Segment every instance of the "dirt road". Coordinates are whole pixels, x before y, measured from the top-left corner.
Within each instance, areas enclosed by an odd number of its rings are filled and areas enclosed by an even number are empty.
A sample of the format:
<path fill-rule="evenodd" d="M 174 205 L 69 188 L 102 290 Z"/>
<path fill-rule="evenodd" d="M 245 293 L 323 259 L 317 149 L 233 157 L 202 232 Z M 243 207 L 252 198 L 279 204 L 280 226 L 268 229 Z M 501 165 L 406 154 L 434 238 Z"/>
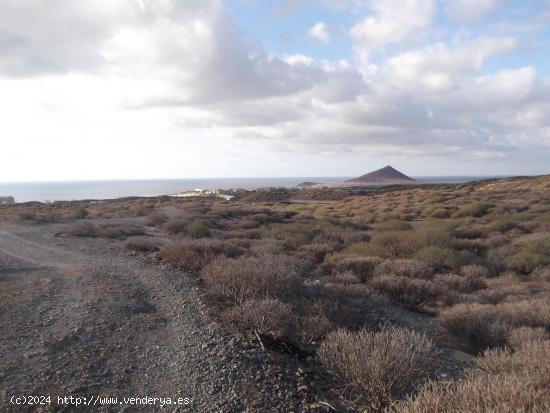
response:
<path fill-rule="evenodd" d="M 131 256 L 111 241 L 99 239 L 61 239 L 54 237 L 59 225 L 0 225 L 0 411 L 82 411 L 82 405 L 58 404 L 58 397 L 81 397 L 80 403 L 96 404 L 91 411 L 159 411 L 161 400 L 146 405 L 132 404 L 122 398 L 145 397 L 168 398 L 173 402 L 188 397 L 188 404 L 166 406 L 163 411 L 223 412 L 242 411 L 300 411 L 307 404 L 315 401 L 313 396 L 297 394 L 294 368 L 258 350 L 233 340 L 208 321 L 201 310 L 197 280 L 174 269 Z M 12 404 L 12 397 L 51 396 L 51 401 L 42 405 L 25 406 Z M 99 404 L 110 396 L 109 404 Z"/>

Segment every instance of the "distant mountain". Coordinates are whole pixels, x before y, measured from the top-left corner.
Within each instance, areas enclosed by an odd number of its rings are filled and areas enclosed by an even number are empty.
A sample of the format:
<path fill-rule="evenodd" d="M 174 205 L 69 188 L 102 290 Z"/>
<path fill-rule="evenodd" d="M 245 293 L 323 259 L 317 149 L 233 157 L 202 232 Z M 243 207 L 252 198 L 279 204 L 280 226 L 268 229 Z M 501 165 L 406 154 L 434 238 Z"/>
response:
<path fill-rule="evenodd" d="M 297 185 L 298 188 L 308 188 L 313 187 L 319 185 L 319 183 L 315 182 L 306 181 Z"/>
<path fill-rule="evenodd" d="M 388 165 L 388 166 L 353 179 L 346 181 L 352 183 L 367 184 L 380 185 L 403 184 L 409 184 L 417 182 L 417 181 L 400 172 L 392 167 Z"/>

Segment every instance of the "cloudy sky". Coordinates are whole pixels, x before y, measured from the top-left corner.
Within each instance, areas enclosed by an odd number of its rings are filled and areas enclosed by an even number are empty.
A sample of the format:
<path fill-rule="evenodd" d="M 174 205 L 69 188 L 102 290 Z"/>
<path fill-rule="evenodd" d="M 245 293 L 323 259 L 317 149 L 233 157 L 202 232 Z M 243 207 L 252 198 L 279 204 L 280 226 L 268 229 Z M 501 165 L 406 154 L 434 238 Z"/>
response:
<path fill-rule="evenodd" d="M 0 0 L 0 181 L 265 176 L 353 176 L 390 164 L 411 175 L 550 174 L 550 0 L 225 0 Z"/>

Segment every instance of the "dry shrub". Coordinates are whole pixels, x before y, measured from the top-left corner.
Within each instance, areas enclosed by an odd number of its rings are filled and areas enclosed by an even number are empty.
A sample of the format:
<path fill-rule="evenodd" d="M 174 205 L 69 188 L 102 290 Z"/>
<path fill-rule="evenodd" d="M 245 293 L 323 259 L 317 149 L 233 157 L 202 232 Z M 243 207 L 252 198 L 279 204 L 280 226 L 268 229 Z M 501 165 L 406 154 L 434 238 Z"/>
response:
<path fill-rule="evenodd" d="M 498 304 L 459 304 L 443 311 L 440 315 L 441 322 L 448 330 L 456 336 L 467 340 L 474 349 L 482 349 L 502 346 L 508 343 L 508 338 L 513 328 L 525 326 L 535 328 L 539 327 L 550 329 L 550 302 L 545 299 L 533 299 L 516 302 L 506 302 Z"/>
<path fill-rule="evenodd" d="M 433 218 L 442 219 L 449 218 L 451 214 L 451 211 L 446 209 L 437 209 L 433 211 L 430 216 Z"/>
<path fill-rule="evenodd" d="M 431 383 L 421 389 L 416 397 L 407 399 L 395 406 L 392 410 L 397 413 L 467 412 L 472 413 L 482 413 L 491 412 L 506 413 L 529 412 L 546 412 L 546 407 L 550 403 L 547 390 L 549 385 L 548 381 L 533 375 L 500 374 L 494 375 L 481 374 L 471 376 L 461 381 L 455 383 L 451 382 Z"/>
<path fill-rule="evenodd" d="M 387 275 L 373 277 L 369 282 L 369 286 L 380 293 L 386 295 L 396 303 L 411 309 L 417 310 L 421 310 L 428 306 L 434 306 L 438 304 L 442 301 L 446 303 L 452 301 L 453 297 L 447 289 L 428 280 Z"/>
<path fill-rule="evenodd" d="M 351 273 L 338 273 L 332 277 L 328 278 L 333 281 L 332 282 L 336 283 L 347 284 L 357 284 L 362 282 L 355 274 Z"/>
<path fill-rule="evenodd" d="M 387 327 L 378 332 L 364 330 L 354 333 L 343 330 L 338 330 L 328 335 L 318 350 L 318 356 L 325 366 L 346 382 L 351 389 L 374 411 L 380 411 L 396 398 L 411 390 L 418 380 L 426 376 L 428 363 L 437 355 L 436 348 L 430 339 L 424 335 L 411 330 Z"/>
<path fill-rule="evenodd" d="M 164 232 L 165 230 L 168 234 L 175 235 L 184 233 L 187 231 L 188 223 L 186 220 L 180 219 L 176 219 L 168 222 L 163 226 Z"/>
<path fill-rule="evenodd" d="M 268 239 L 262 239 L 254 242 L 250 249 L 253 254 L 260 255 L 273 255 L 282 254 L 286 252 L 289 248 L 286 242 L 278 240 Z"/>
<path fill-rule="evenodd" d="M 208 225 L 206 221 L 200 219 L 196 219 L 190 223 L 187 227 L 187 236 L 193 239 L 207 238 L 210 237 L 210 231 Z"/>
<path fill-rule="evenodd" d="M 318 264 L 322 263 L 326 255 L 334 251 L 333 247 L 327 244 L 323 244 L 315 243 L 301 246 L 298 250 L 296 256 L 300 258 L 308 261 L 314 264 Z"/>
<path fill-rule="evenodd" d="M 461 274 L 466 277 L 477 278 L 482 278 L 487 277 L 489 276 L 489 272 L 487 268 L 483 266 L 479 265 L 467 265 L 460 268 L 460 270 Z"/>
<path fill-rule="evenodd" d="M 245 250 L 230 242 L 217 240 L 208 240 L 182 240 L 168 245 L 162 248 L 159 253 L 160 258 L 185 270 L 192 272 L 197 272 L 210 262 L 216 257 L 220 256 L 229 257 L 237 257 L 243 254 Z"/>
<path fill-rule="evenodd" d="M 102 238 L 115 239 L 125 239 L 131 236 L 145 235 L 145 230 L 141 227 L 130 226 L 124 225 L 115 225 L 101 224 L 96 227 L 97 236 Z"/>
<path fill-rule="evenodd" d="M 296 322 L 294 313 L 291 306 L 278 300 L 270 299 L 263 299 L 261 300 L 249 300 L 242 304 L 231 308 L 225 313 L 226 320 L 235 328 L 244 332 L 255 332 L 260 335 L 269 336 L 275 339 L 288 338 L 292 336 Z"/>
<path fill-rule="evenodd" d="M 94 224 L 87 222 L 78 223 L 69 226 L 65 228 L 60 232 L 55 235 L 59 236 L 80 237 L 98 237 L 98 232 L 97 228 Z"/>
<path fill-rule="evenodd" d="M 364 251 L 365 255 L 369 255 L 392 258 L 406 258 L 411 256 L 422 248 L 432 246 L 443 247 L 449 245 L 452 241 L 448 228 L 443 225 L 437 225 L 433 223 L 427 223 L 420 228 L 408 231 L 395 231 L 375 232 L 370 241 L 365 247 Z"/>
<path fill-rule="evenodd" d="M 487 237 L 490 231 L 490 229 L 483 225 L 474 223 L 470 224 L 467 222 L 463 222 L 461 226 L 454 228 L 452 232 L 455 237 L 463 239 L 478 239 Z"/>
<path fill-rule="evenodd" d="M 222 235 L 224 239 L 234 239 L 238 238 L 254 240 L 252 239 L 261 239 L 261 231 L 254 229 L 240 229 L 242 230 L 237 230 L 225 231 Z"/>
<path fill-rule="evenodd" d="M 487 288 L 487 285 L 483 279 L 474 277 L 468 277 L 460 276 L 453 274 L 437 274 L 434 278 L 434 282 L 454 292 L 465 293 L 471 293 L 477 291 L 481 289 Z"/>
<path fill-rule="evenodd" d="M 486 352 L 483 357 L 476 361 L 477 370 L 468 373 L 464 379 L 456 382 L 444 382 L 436 383 L 432 382 L 423 387 L 416 396 L 411 396 L 406 400 L 393 407 L 392 411 L 402 413 L 461 412 L 476 413 L 494 412 L 505 413 L 528 412 L 542 412 L 547 411 L 550 401 L 550 393 L 548 389 L 550 385 L 550 341 L 535 341 L 513 353 L 508 350 L 496 350 Z"/>
<path fill-rule="evenodd" d="M 525 345 L 528 345 L 533 342 L 538 341 L 550 340 L 550 335 L 545 329 L 541 327 L 537 328 L 527 327 L 519 327 L 511 330 L 508 336 L 507 340 L 509 344 L 512 348 L 517 349 Z"/>
<path fill-rule="evenodd" d="M 250 299 L 284 298 L 297 292 L 301 283 L 301 277 L 303 269 L 303 262 L 294 258 L 282 255 L 267 255 L 259 257 L 241 257 L 237 259 L 227 258 L 218 258 L 205 267 L 201 272 L 201 276 L 204 281 L 209 292 L 213 295 L 237 304 L 241 304 Z"/>
<path fill-rule="evenodd" d="M 433 270 L 423 262 L 411 259 L 397 259 L 395 260 L 386 260 L 379 264 L 376 270 L 376 275 L 392 275 L 412 278 L 433 279 Z"/>
<path fill-rule="evenodd" d="M 473 202 L 475 203 L 468 204 L 461 207 L 455 214 L 459 217 L 466 217 L 470 216 L 475 217 L 479 217 L 483 216 L 488 213 L 488 211 L 494 206 L 490 203 L 484 202 Z"/>
<path fill-rule="evenodd" d="M 407 231 L 413 229 L 413 226 L 409 223 L 404 221 L 398 220 L 389 220 L 384 222 L 377 225 L 376 228 L 377 231 Z"/>
<path fill-rule="evenodd" d="M 461 267 L 465 262 L 464 255 L 460 252 L 446 247 L 432 246 L 428 246 L 423 248 L 415 254 L 415 258 L 423 262 L 437 271 L 445 269 L 456 269 Z"/>
<path fill-rule="evenodd" d="M 133 236 L 135 237 L 130 237 L 126 240 L 124 244 L 125 248 L 133 251 L 144 252 L 149 252 L 158 251 L 159 248 L 157 244 L 150 239 L 146 237 L 140 236 Z"/>
<path fill-rule="evenodd" d="M 527 274 L 538 268 L 550 265 L 550 236 L 549 236 L 542 239 L 530 241 L 526 243 L 515 246 L 508 251 L 511 254 L 506 254 L 504 261 L 507 268 L 522 273 Z"/>
<path fill-rule="evenodd" d="M 501 349 L 493 349 L 485 351 L 482 357 L 476 360 L 475 367 L 488 374 L 511 373 L 519 373 L 523 371 L 528 370 L 542 374 L 546 374 L 548 380 L 550 380 L 550 341 L 535 339 L 523 343 L 515 352 L 507 348 Z"/>
<path fill-rule="evenodd" d="M 314 303 L 299 303 L 308 308 L 315 308 L 316 312 L 313 314 L 322 314 L 328 318 L 334 325 L 347 328 L 351 330 L 356 330 L 365 327 L 378 327 L 383 321 L 385 316 L 391 306 L 389 299 L 373 290 L 364 284 L 325 284 L 318 289 L 313 296 L 314 298 Z"/>
<path fill-rule="evenodd" d="M 68 214 L 68 218 L 73 219 L 82 219 L 86 218 L 89 214 L 89 211 L 85 208 L 81 207 L 75 207 L 70 210 Z"/>
<path fill-rule="evenodd" d="M 370 257 L 343 257 L 336 260 L 333 264 L 333 272 L 335 275 L 339 274 L 350 273 L 355 275 L 361 282 L 365 282 L 373 276 L 377 266 L 382 260 L 378 257 Z"/>
<path fill-rule="evenodd" d="M 169 220 L 168 216 L 162 213 L 158 212 L 155 212 L 150 214 L 145 218 L 144 223 L 147 226 L 159 226 L 165 223 Z"/>
<path fill-rule="evenodd" d="M 327 334 L 334 329 L 334 324 L 322 313 L 320 314 L 306 315 L 298 318 L 295 333 L 296 337 L 302 345 L 316 345 L 320 340 L 324 339 Z"/>

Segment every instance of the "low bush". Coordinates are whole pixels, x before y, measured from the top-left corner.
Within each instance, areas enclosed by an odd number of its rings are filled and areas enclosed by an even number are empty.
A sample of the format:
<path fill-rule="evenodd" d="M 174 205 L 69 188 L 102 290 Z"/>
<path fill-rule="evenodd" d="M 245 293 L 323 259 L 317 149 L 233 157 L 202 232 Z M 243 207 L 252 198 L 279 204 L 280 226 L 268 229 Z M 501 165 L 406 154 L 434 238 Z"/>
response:
<path fill-rule="evenodd" d="M 314 264 L 318 264 L 322 263 L 325 258 L 328 254 L 333 252 L 334 250 L 330 245 L 326 244 L 317 244 L 310 244 L 301 246 L 298 250 L 296 255 L 300 258 L 308 261 Z"/>
<path fill-rule="evenodd" d="M 96 228 L 96 232 L 98 237 L 111 239 L 117 239 L 121 240 L 131 236 L 145 235 L 145 229 L 141 227 L 122 225 L 117 225 L 99 224 Z"/>
<path fill-rule="evenodd" d="M 280 255 L 267 255 L 259 257 L 241 257 L 237 259 L 227 258 L 218 258 L 205 267 L 200 273 L 210 294 L 236 304 L 242 304 L 246 301 L 252 299 L 260 300 L 268 298 L 283 299 L 290 295 L 297 293 L 300 285 L 303 268 L 303 262 L 291 257 Z"/>
<path fill-rule="evenodd" d="M 466 263 L 465 260 L 464 255 L 457 251 L 447 247 L 431 246 L 423 248 L 415 254 L 415 258 L 423 262 L 430 267 L 435 269 L 437 271 L 448 269 L 457 269 Z"/>
<path fill-rule="evenodd" d="M 69 211 L 68 218 L 73 219 L 82 219 L 86 218 L 89 214 L 89 212 L 86 208 L 80 207 L 75 207 Z"/>
<path fill-rule="evenodd" d="M 342 257 L 333 263 L 333 274 L 337 274 L 350 273 L 356 276 L 361 282 L 365 282 L 373 276 L 377 266 L 382 260 L 378 257 L 370 257 Z"/>
<path fill-rule="evenodd" d="M 302 301 L 298 303 L 302 306 L 302 314 L 305 310 L 316 309 L 311 315 L 324 315 L 333 325 L 347 328 L 350 330 L 357 330 L 365 327 L 372 328 L 378 327 L 384 320 L 391 306 L 389 299 L 373 290 L 364 284 L 326 284 L 321 286 L 314 291 L 307 290 L 314 302 Z"/>
<path fill-rule="evenodd" d="M 507 338 L 507 342 L 512 348 L 517 350 L 526 345 L 531 345 L 532 342 L 550 340 L 550 333 L 541 327 L 536 328 L 530 327 L 519 327 L 511 330 Z"/>
<path fill-rule="evenodd" d="M 159 257 L 165 261 L 175 265 L 187 271 L 194 272 L 198 272 L 215 258 L 219 256 L 234 258 L 244 254 L 244 249 L 228 241 L 212 240 L 202 239 L 204 240 L 181 240 L 163 247 L 159 253 Z"/>
<path fill-rule="evenodd" d="M 189 223 L 185 220 L 181 219 L 176 219 L 169 221 L 164 224 L 163 228 L 168 234 L 175 235 L 181 234 L 187 232 L 188 224 Z"/>
<path fill-rule="evenodd" d="M 91 223 L 87 222 L 80 223 L 74 224 L 67 227 L 60 232 L 55 235 L 61 236 L 78 237 L 98 237 L 98 231 L 95 225 Z"/>
<path fill-rule="evenodd" d="M 377 225 L 376 227 L 376 231 L 407 231 L 413 229 L 413 226 L 409 223 L 404 221 L 398 220 L 389 220 L 384 222 Z"/>
<path fill-rule="evenodd" d="M 434 278 L 434 282 L 445 287 L 447 289 L 453 292 L 464 293 L 471 293 L 483 289 L 487 288 L 487 284 L 482 278 L 474 277 L 470 277 L 460 276 L 453 274 L 437 274 Z"/>
<path fill-rule="evenodd" d="M 463 276 L 471 278 L 485 278 L 489 276 L 489 272 L 487 268 L 483 266 L 479 265 L 467 265 L 460 268 L 460 272 Z"/>
<path fill-rule="evenodd" d="M 497 412 L 545 412 L 550 404 L 550 393 L 548 389 L 550 382 L 550 341 L 536 341 L 513 353 L 506 350 L 488 351 L 476 363 L 477 369 L 468 373 L 464 379 L 453 382 L 430 382 L 425 386 L 414 396 L 409 396 L 406 400 L 395 405 L 391 410 L 397 413 L 465 412 L 474 413 Z"/>
<path fill-rule="evenodd" d="M 446 209 L 436 209 L 429 215 L 433 218 L 442 219 L 449 218 L 451 214 L 451 211 Z"/>
<path fill-rule="evenodd" d="M 149 252 L 158 251 L 159 249 L 158 245 L 149 238 L 141 236 L 134 236 L 130 237 L 126 240 L 124 245 L 126 249 L 133 251 L 144 252 Z"/>
<path fill-rule="evenodd" d="M 364 330 L 354 333 L 342 329 L 329 334 L 318 350 L 318 356 L 325 366 L 346 382 L 349 387 L 360 397 L 362 402 L 374 411 L 380 411 L 393 400 L 410 391 L 419 380 L 427 375 L 427 365 L 437 354 L 436 348 L 430 339 L 424 335 L 414 331 L 392 327 L 387 327 L 378 332 Z"/>
<path fill-rule="evenodd" d="M 510 302 L 505 302 L 498 304 L 459 304 L 442 311 L 439 317 L 443 325 L 457 337 L 466 340 L 474 350 L 482 350 L 488 348 L 498 347 L 506 345 L 513 329 L 524 326 L 538 328 L 550 329 L 550 303 L 544 299 L 533 299 L 524 301 Z"/>
<path fill-rule="evenodd" d="M 188 225 L 187 230 L 187 234 L 190 238 L 194 239 L 205 238 L 210 237 L 210 231 L 207 223 L 203 220 L 198 219 L 193 221 Z"/>
<path fill-rule="evenodd" d="M 475 203 L 468 204 L 461 207 L 455 214 L 459 217 L 469 217 L 467 216 L 476 217 L 481 217 L 487 214 L 493 206 L 491 203 L 483 202 L 473 202 Z"/>
<path fill-rule="evenodd" d="M 394 260 L 386 260 L 379 264 L 376 269 L 376 275 L 391 275 L 412 278 L 416 278 L 429 279 L 433 278 L 433 270 L 427 265 L 421 261 L 410 259 L 398 259 Z"/>
<path fill-rule="evenodd" d="M 417 310 L 421 310 L 428 306 L 438 305 L 440 301 L 447 303 L 452 301 L 452 294 L 443 286 L 434 283 L 428 280 L 389 275 L 382 275 L 372 278 L 369 282 L 369 286 L 380 293 L 386 295 L 396 303 L 411 309 Z"/>
<path fill-rule="evenodd" d="M 260 300 L 249 300 L 226 311 L 225 316 L 226 320 L 234 328 L 242 332 L 254 332 L 263 336 L 269 336 L 275 339 L 290 338 L 294 333 L 296 321 L 294 312 L 291 306 L 278 300 L 270 299 L 264 299 Z"/>
<path fill-rule="evenodd" d="M 406 258 L 410 257 L 423 248 L 429 246 L 446 247 L 452 242 L 448 228 L 443 225 L 436 225 L 432 223 L 427 223 L 422 227 L 408 231 L 395 231 L 375 232 L 370 241 L 365 247 L 364 254 L 368 255 L 392 258 Z"/>
<path fill-rule="evenodd" d="M 145 218 L 144 223 L 147 226 L 159 226 L 165 223 L 169 220 L 168 216 L 162 213 L 158 212 L 155 212 L 150 214 Z"/>

